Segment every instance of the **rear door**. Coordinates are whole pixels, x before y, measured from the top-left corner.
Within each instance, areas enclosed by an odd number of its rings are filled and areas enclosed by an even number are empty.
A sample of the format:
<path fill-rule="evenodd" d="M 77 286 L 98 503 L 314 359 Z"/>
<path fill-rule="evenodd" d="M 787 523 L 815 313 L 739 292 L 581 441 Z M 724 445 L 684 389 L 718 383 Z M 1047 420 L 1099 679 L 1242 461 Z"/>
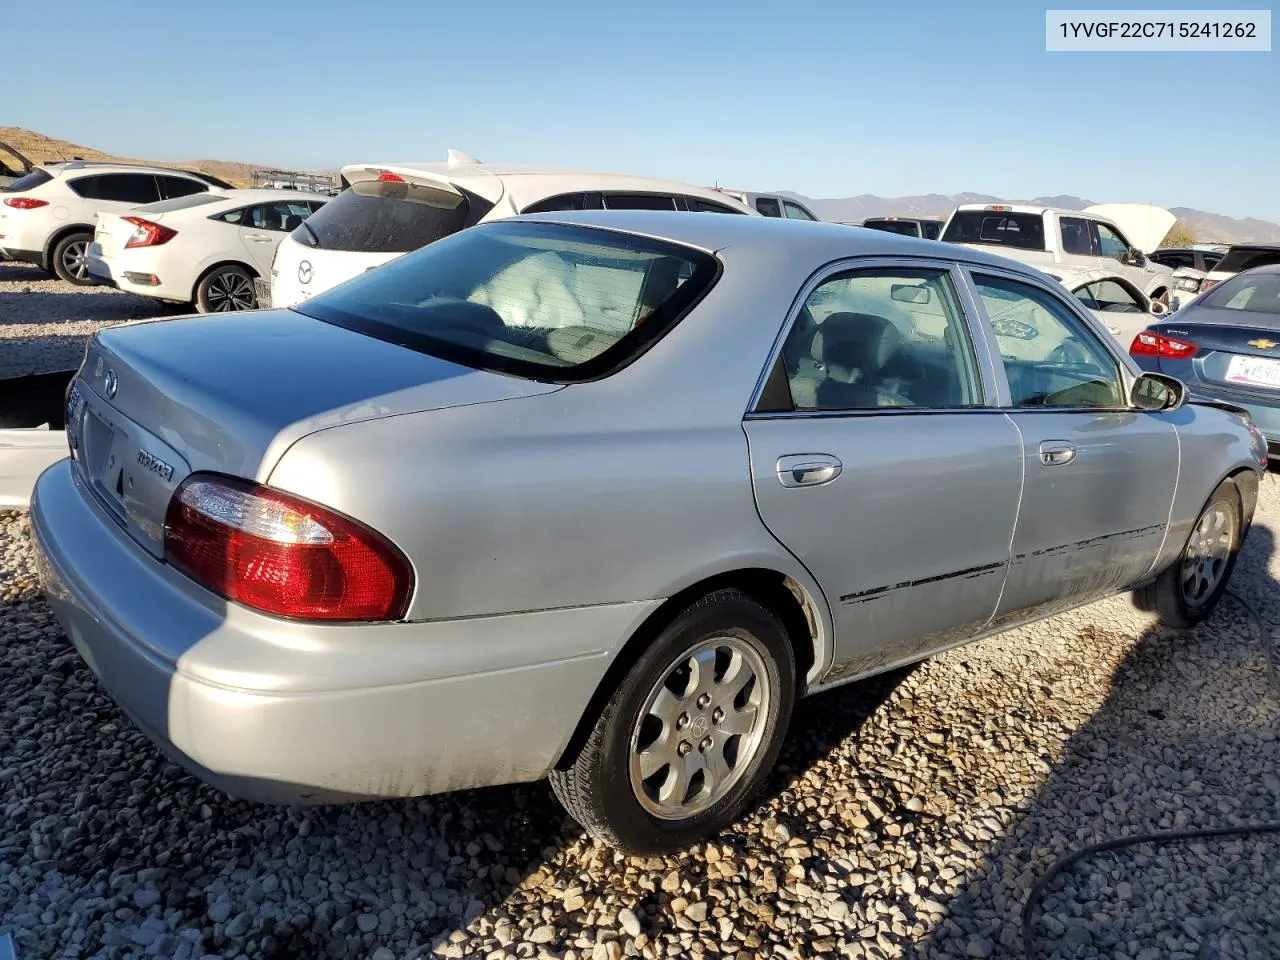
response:
<path fill-rule="evenodd" d="M 310 206 L 305 201 L 290 200 L 254 205 L 246 210 L 238 228 L 239 235 L 250 263 L 261 276 L 266 276 L 269 272 L 273 255 L 282 238 L 303 223 L 311 214 Z"/>
<path fill-rule="evenodd" d="M 1022 438 L 1024 483 L 1008 576 L 997 614 L 997 623 L 1041 615 L 1111 593 L 1142 578 L 1150 570 L 1164 539 L 1179 468 L 1179 448 L 1175 429 L 1164 414 L 1137 411 L 1128 405 L 1128 382 L 1114 351 L 1077 311 L 1066 293 L 1028 278 L 984 267 L 969 274 L 999 359 L 1001 403 Z"/>
<path fill-rule="evenodd" d="M 161 198 L 156 177 L 150 173 L 105 173 L 78 178 L 69 182 L 73 191 L 84 199 L 85 214 L 91 219 L 99 212 L 117 212 L 141 205 L 158 202 Z"/>
<path fill-rule="evenodd" d="M 835 621 L 835 657 L 828 679 L 855 675 L 917 658 L 975 635 L 993 615 L 1004 578 L 1021 486 L 1021 447 L 1014 425 L 985 399 L 994 394 L 991 359 L 970 335 L 958 271 L 946 260 L 869 260 L 830 267 L 804 290 L 759 397 L 745 421 L 755 493 L 761 517 L 774 536 L 805 564 L 824 591 Z"/>

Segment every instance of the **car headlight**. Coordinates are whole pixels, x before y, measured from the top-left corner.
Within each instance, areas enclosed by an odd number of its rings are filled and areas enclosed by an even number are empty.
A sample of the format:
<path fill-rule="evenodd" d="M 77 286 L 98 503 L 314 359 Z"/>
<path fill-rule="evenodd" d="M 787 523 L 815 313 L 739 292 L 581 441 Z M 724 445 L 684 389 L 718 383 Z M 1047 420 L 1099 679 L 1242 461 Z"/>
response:
<path fill-rule="evenodd" d="M 1175 289 L 1191 292 L 1198 292 L 1201 281 L 1191 278 L 1180 278 L 1175 281 Z"/>

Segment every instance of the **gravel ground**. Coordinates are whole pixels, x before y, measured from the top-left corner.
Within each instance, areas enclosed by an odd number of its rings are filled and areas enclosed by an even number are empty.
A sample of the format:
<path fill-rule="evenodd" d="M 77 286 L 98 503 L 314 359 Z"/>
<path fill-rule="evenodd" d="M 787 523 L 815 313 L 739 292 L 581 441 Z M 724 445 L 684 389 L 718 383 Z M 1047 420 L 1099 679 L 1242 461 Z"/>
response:
<path fill-rule="evenodd" d="M 79 366 L 87 338 L 99 329 L 127 320 L 181 313 L 188 309 L 125 293 L 106 286 L 79 287 L 57 279 L 30 265 L 0 261 L 0 378 L 73 369 Z"/>
<path fill-rule="evenodd" d="M 1268 688 L 1263 648 L 1242 605 L 1228 597 L 1210 622 L 1185 636 L 1162 632 L 1118 598 L 952 652 L 923 665 L 803 702 L 761 808 L 719 839 L 678 858 L 624 859 L 581 835 L 540 784 L 338 808 L 277 809 L 229 800 L 168 764 L 102 694 L 39 597 L 25 516 L 0 513 L 0 777 L 0 931 L 11 930 L 23 957 L 458 957 L 617 960 L 621 957 L 1023 957 L 1018 918 L 1028 890 L 1057 858 L 1088 843 L 1153 831 L 1280 820 L 1280 695 Z M 1280 836 L 1149 846 L 1086 858 L 1050 885 L 1034 928 L 1033 956 L 1266 960 L 1280 956 Z M 1269 477 L 1234 583 L 1267 624 L 1280 624 L 1279 483 Z"/>

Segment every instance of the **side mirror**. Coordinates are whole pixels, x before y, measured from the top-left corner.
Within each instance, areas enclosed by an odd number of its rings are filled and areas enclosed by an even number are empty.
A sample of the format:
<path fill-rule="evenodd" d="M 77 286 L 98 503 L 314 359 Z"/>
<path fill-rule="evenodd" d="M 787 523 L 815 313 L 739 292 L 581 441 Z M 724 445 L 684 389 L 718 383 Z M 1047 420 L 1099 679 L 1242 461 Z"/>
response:
<path fill-rule="evenodd" d="M 1131 406 L 1141 410 L 1152 411 L 1175 410 L 1183 405 L 1187 398 L 1187 388 L 1180 380 L 1163 374 L 1145 372 L 1135 380 L 1130 397 Z"/>
<path fill-rule="evenodd" d="M 1173 311 L 1163 301 L 1157 300 L 1151 300 L 1149 311 L 1153 316 L 1161 317 L 1166 315 Z"/>
<path fill-rule="evenodd" d="M 1141 267 L 1146 265 L 1147 260 L 1142 251 L 1135 248 L 1130 248 L 1126 260 L 1130 265 Z"/>

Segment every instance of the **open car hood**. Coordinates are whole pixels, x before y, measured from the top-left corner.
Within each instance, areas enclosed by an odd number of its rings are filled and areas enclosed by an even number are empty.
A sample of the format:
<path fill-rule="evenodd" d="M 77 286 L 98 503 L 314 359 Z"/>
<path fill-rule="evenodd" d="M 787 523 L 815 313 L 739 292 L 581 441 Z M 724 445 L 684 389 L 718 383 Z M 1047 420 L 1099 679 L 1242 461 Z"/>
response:
<path fill-rule="evenodd" d="M 1096 205 L 1087 208 L 1082 212 L 1112 221 L 1132 244 L 1145 253 L 1155 250 L 1177 221 L 1176 216 L 1166 209 L 1147 204 L 1116 203 Z"/>

